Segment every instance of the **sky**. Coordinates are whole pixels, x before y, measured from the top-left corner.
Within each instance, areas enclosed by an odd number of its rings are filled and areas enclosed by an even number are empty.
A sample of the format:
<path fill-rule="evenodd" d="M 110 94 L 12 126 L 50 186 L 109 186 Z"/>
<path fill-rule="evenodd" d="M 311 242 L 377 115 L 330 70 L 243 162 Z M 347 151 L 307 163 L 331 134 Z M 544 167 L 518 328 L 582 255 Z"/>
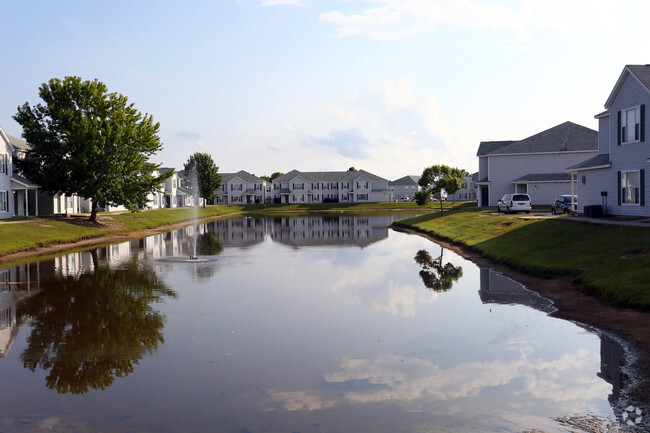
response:
<path fill-rule="evenodd" d="M 20 137 L 23 129 L 13 119 L 19 105 L 40 103 L 38 88 L 51 79 L 72 76 L 104 82 L 110 91 L 126 95 L 135 108 L 159 121 L 163 148 L 151 161 L 180 170 L 193 152 L 209 153 L 223 174 L 244 170 L 259 176 L 296 169 L 302 171 L 343 171 L 355 166 L 392 181 L 406 175 L 420 175 L 425 167 L 441 163 L 477 172 L 476 152 L 481 141 L 522 139 L 567 121 L 597 130 L 596 119 L 626 64 L 648 64 L 650 3 L 645 0 L 369 0 L 199 0 L 23 1 L 0 0 L 2 15 L 0 27 L 0 126 L 9 134 Z"/>

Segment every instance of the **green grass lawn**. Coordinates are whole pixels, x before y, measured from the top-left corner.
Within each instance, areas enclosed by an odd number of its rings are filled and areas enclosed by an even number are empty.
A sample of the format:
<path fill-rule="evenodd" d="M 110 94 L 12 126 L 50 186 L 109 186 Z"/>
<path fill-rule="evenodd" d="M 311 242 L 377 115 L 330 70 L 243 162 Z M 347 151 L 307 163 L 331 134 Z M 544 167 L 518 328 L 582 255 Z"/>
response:
<path fill-rule="evenodd" d="M 424 231 L 442 239 L 464 245 L 490 259 L 539 276 L 550 277 L 562 275 L 572 275 L 578 287 L 616 305 L 650 308 L 650 228 L 640 227 L 609 226 L 573 221 L 568 218 L 540 219 L 526 219 L 519 215 L 503 215 L 490 211 L 467 208 L 453 211 L 443 216 L 433 214 L 402 221 L 397 224 Z"/>

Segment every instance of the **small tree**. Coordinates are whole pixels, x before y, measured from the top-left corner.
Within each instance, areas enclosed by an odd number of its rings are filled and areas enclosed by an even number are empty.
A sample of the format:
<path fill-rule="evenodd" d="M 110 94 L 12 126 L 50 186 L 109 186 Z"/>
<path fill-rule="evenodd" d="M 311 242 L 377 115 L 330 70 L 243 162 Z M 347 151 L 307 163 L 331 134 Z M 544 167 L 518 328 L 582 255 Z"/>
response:
<path fill-rule="evenodd" d="M 463 177 L 469 174 L 466 170 L 462 169 L 455 168 L 451 168 L 451 172 L 447 182 L 444 189 L 449 194 L 453 196 L 452 202 L 455 203 L 455 194 L 460 190 L 466 186 Z"/>
<path fill-rule="evenodd" d="M 440 202 L 440 210 L 443 214 L 443 202 L 442 191 L 456 193 L 462 186 L 462 176 L 463 170 L 457 168 L 453 168 L 445 165 L 433 165 L 433 166 L 425 168 L 418 183 L 421 186 L 422 190 L 413 195 L 417 203 L 421 206 L 427 203 L 431 197 L 437 198 Z"/>
<path fill-rule="evenodd" d="M 205 206 L 205 200 L 214 200 L 217 195 L 217 190 L 221 187 L 222 181 L 222 177 L 218 172 L 218 168 L 209 154 L 197 152 L 191 156 L 184 165 L 184 169 L 191 177 L 195 172 L 197 183 L 198 191 L 193 191 L 193 193 L 204 199 L 204 208 Z"/>
<path fill-rule="evenodd" d="M 78 77 L 67 77 L 63 80 L 53 79 L 41 85 L 39 95 L 45 103 L 31 106 L 26 102 L 13 117 L 23 128 L 22 136 L 31 145 L 24 160 L 17 160 L 17 168 L 23 175 L 41 186 L 43 191 L 51 193 L 77 194 L 92 201 L 90 220 L 95 222 L 98 206 L 122 205 L 133 212 L 139 204 L 148 202 L 148 194 L 159 190 L 162 184 L 173 172 L 156 175 L 159 166 L 150 162 L 148 158 L 163 148 L 158 133 L 160 123 L 155 123 L 151 115 L 143 115 L 123 96 L 117 93 L 108 93 L 106 85 L 98 81 L 83 81 Z"/>

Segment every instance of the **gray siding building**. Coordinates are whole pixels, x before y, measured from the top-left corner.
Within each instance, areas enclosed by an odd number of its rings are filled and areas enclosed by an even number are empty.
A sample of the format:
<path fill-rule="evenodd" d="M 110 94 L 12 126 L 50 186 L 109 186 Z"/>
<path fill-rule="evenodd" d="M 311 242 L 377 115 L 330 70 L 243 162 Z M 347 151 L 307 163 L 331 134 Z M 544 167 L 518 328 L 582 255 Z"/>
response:
<path fill-rule="evenodd" d="M 583 162 L 570 166 L 567 170 L 577 176 L 576 190 L 579 197 L 578 212 L 585 213 L 585 206 L 601 206 L 604 213 L 620 215 L 649 216 L 647 179 L 645 170 L 650 160 L 650 148 L 646 140 L 647 121 L 645 113 L 646 104 L 650 103 L 650 65 L 626 65 L 605 104 L 605 111 L 596 115 L 599 127 L 598 138 L 598 155 Z"/>
<path fill-rule="evenodd" d="M 598 132 L 568 121 L 549 129 L 519 141 L 499 141 L 481 142 L 477 154 L 479 161 L 478 181 L 476 183 L 478 206 L 496 206 L 498 200 L 506 193 L 526 193 L 530 195 L 533 204 L 551 204 L 556 195 L 571 193 L 571 175 L 565 170 L 568 166 L 579 163 L 598 154 Z"/>

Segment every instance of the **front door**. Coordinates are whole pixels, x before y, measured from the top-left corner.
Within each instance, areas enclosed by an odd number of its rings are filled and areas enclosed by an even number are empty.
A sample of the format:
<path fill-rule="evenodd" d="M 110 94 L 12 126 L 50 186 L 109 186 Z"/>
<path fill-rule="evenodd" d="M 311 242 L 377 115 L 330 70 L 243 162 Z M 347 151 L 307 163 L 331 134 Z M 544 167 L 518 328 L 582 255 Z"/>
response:
<path fill-rule="evenodd" d="M 481 206 L 489 206 L 489 190 L 487 186 L 483 186 L 479 189 L 481 189 Z"/>

